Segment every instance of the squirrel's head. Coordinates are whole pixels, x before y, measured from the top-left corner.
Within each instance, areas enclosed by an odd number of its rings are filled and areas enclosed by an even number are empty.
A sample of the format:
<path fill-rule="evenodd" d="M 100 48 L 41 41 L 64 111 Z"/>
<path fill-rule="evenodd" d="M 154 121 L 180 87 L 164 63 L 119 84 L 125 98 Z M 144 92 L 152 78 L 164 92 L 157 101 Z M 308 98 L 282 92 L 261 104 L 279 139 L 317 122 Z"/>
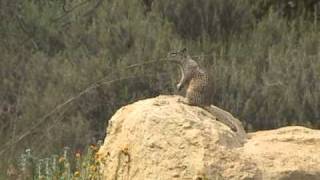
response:
<path fill-rule="evenodd" d="M 188 55 L 187 48 L 183 48 L 182 50 L 178 51 L 176 51 L 168 53 L 168 59 L 171 60 L 179 61 L 184 60 L 186 59 Z"/>

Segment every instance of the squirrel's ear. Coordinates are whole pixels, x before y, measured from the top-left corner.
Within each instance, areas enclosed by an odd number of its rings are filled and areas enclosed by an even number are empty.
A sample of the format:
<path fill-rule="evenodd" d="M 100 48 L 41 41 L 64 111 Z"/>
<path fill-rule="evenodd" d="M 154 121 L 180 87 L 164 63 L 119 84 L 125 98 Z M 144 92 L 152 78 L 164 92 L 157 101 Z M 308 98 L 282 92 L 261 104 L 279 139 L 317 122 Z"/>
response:
<path fill-rule="evenodd" d="M 184 48 L 179 52 L 183 55 L 181 56 L 187 57 L 188 54 L 187 49 L 188 48 Z"/>

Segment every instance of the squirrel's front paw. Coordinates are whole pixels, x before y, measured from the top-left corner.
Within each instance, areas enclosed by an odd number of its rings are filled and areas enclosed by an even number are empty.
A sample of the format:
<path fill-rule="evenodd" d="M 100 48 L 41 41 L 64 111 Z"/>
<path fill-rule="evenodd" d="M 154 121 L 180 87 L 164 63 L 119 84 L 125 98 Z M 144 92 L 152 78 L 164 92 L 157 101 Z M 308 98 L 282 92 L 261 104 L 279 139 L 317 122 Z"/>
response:
<path fill-rule="evenodd" d="M 177 90 L 180 91 L 182 87 L 182 85 L 180 83 L 176 85 Z"/>

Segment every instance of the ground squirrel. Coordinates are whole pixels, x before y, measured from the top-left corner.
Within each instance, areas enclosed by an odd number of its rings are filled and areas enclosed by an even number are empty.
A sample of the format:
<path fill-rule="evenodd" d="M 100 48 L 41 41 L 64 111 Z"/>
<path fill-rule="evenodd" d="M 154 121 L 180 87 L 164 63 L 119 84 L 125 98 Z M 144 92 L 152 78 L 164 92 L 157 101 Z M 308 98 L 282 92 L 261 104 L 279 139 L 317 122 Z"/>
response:
<path fill-rule="evenodd" d="M 206 71 L 200 67 L 196 61 L 192 59 L 190 55 L 187 52 L 186 47 L 182 50 L 177 52 L 173 52 L 168 54 L 168 60 L 175 62 L 178 66 L 180 70 L 181 74 L 181 79 L 177 85 L 177 89 L 181 90 L 186 84 L 187 88 L 185 99 L 181 100 L 182 102 L 190 105 L 199 106 L 203 108 L 214 115 L 217 119 L 219 121 L 230 127 L 233 131 L 237 131 L 241 128 L 241 131 L 244 131 L 240 124 L 232 120 L 236 119 L 229 113 L 217 107 L 210 105 L 210 86 L 209 77 Z"/>

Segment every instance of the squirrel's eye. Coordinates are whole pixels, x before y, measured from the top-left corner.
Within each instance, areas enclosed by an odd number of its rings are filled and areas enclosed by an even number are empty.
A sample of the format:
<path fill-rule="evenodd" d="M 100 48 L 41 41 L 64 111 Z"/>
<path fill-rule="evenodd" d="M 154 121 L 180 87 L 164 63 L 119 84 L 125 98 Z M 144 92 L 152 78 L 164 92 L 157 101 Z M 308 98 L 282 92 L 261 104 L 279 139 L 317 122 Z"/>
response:
<path fill-rule="evenodd" d="M 178 53 L 175 52 L 171 53 L 171 56 L 176 56 L 177 54 Z"/>

